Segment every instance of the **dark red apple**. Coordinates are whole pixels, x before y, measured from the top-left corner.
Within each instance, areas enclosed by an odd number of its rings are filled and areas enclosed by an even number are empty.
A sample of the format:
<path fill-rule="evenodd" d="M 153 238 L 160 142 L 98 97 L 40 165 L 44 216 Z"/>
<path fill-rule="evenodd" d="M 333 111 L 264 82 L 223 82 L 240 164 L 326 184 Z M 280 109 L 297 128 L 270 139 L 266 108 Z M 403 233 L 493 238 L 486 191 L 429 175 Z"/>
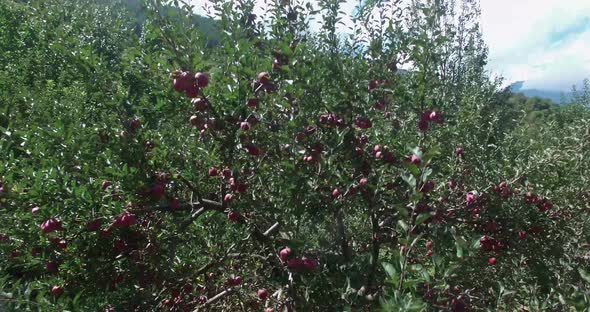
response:
<path fill-rule="evenodd" d="M 198 71 L 195 75 L 195 79 L 196 83 L 199 88 L 205 88 L 209 83 L 209 77 L 207 73 L 199 72 Z"/>
<path fill-rule="evenodd" d="M 232 202 L 234 198 L 233 199 L 233 195 L 228 193 L 228 195 L 227 193 L 224 197 L 224 202 L 229 203 L 231 203 Z"/>
<path fill-rule="evenodd" d="M 50 273 L 57 273 L 58 271 L 58 267 L 57 263 L 53 261 L 50 261 L 46 263 L 46 271 Z"/>
<path fill-rule="evenodd" d="M 260 72 L 257 76 L 257 81 L 260 83 L 264 83 L 262 84 L 269 82 L 270 78 L 270 76 L 268 72 Z"/>
<path fill-rule="evenodd" d="M 283 261 L 285 262 L 288 261 L 292 254 L 292 250 L 288 247 L 284 247 L 279 253 L 279 258 Z"/>
<path fill-rule="evenodd" d="M 63 230 L 62 222 L 55 218 L 50 218 L 42 223 L 40 227 L 45 234 Z"/>
<path fill-rule="evenodd" d="M 205 99 L 198 97 L 191 99 L 191 102 L 195 110 L 202 111 L 206 110 L 208 107 L 209 106 L 207 101 Z"/>
<path fill-rule="evenodd" d="M 56 286 L 58 285 L 51 287 L 51 293 L 54 297 L 58 297 L 62 295 L 64 293 L 64 289 L 60 286 Z"/>
<path fill-rule="evenodd" d="M 239 221 L 240 215 L 239 213 L 234 211 L 229 211 L 227 215 L 228 220 L 235 222 Z"/>
<path fill-rule="evenodd" d="M 259 100 L 256 98 L 249 98 L 247 102 L 247 106 L 251 108 L 257 108 L 259 103 Z"/>
<path fill-rule="evenodd" d="M 257 293 L 259 299 L 262 300 L 266 300 L 268 296 L 269 293 L 267 289 L 263 288 L 264 289 L 259 289 Z"/>

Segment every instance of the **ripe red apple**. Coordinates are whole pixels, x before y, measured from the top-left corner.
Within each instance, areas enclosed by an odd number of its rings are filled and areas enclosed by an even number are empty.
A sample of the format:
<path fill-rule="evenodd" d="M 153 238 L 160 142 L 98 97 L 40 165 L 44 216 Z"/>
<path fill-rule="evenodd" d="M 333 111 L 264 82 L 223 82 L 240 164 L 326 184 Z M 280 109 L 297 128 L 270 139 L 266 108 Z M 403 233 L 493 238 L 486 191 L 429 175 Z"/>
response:
<path fill-rule="evenodd" d="M 232 177 L 233 175 L 233 171 L 231 169 L 227 168 L 225 168 L 224 170 L 223 168 L 222 174 L 226 180 L 227 179 L 228 179 Z"/>
<path fill-rule="evenodd" d="M 368 88 L 369 90 L 373 90 L 373 89 L 377 88 L 378 84 L 379 81 L 377 80 L 370 80 L 368 84 Z"/>
<path fill-rule="evenodd" d="M 410 157 L 410 163 L 414 164 L 415 165 L 420 165 L 421 163 L 421 159 L 418 155 L 412 154 Z"/>
<path fill-rule="evenodd" d="M 51 287 L 51 293 L 54 297 L 58 297 L 62 295 L 64 291 L 64 289 L 60 286 L 56 286 L 58 285 Z"/>
<path fill-rule="evenodd" d="M 174 89 L 178 92 L 183 92 L 189 89 L 192 85 L 194 81 L 194 78 L 190 72 L 184 71 L 180 71 L 180 70 L 173 73 L 173 83 Z"/>
<path fill-rule="evenodd" d="M 207 101 L 205 99 L 198 97 L 191 99 L 191 102 L 195 110 L 202 111 L 206 110 L 208 107 L 209 106 Z"/>
<path fill-rule="evenodd" d="M 375 108 L 379 110 L 385 110 L 386 106 L 384 101 L 382 100 L 377 101 L 374 105 L 374 109 Z"/>
<path fill-rule="evenodd" d="M 422 186 L 420 190 L 421 192 L 426 193 L 430 192 L 431 191 L 435 188 L 435 184 L 434 182 L 429 180 L 430 181 L 425 182 Z"/>
<path fill-rule="evenodd" d="M 218 170 L 214 167 L 213 167 L 208 170 L 208 175 L 211 177 L 218 176 Z"/>
<path fill-rule="evenodd" d="M 101 186 L 102 189 L 105 190 L 110 186 L 111 186 L 112 183 L 111 182 L 107 180 L 103 180 Z"/>
<path fill-rule="evenodd" d="M 240 128 L 242 131 L 246 131 L 250 129 L 250 124 L 247 122 L 241 122 L 240 124 Z"/>
<path fill-rule="evenodd" d="M 241 284 L 242 280 L 241 276 L 237 276 L 233 278 L 228 278 L 227 283 L 228 285 L 232 286 L 236 286 Z"/>
<path fill-rule="evenodd" d="M 264 83 L 262 84 L 269 82 L 270 78 L 270 76 L 268 72 L 260 72 L 257 76 L 257 81 L 260 83 Z"/>
<path fill-rule="evenodd" d="M 308 270 L 312 271 L 317 269 L 319 265 L 318 262 L 312 259 L 305 257 L 302 258 L 303 264 L 303 266 Z"/>
<path fill-rule="evenodd" d="M 63 230 L 62 223 L 58 219 L 54 218 L 50 218 L 42 223 L 40 227 L 45 234 Z"/>
<path fill-rule="evenodd" d="M 288 260 L 287 262 L 287 266 L 290 268 L 296 270 L 294 271 L 299 271 L 305 268 L 305 265 L 302 259 L 303 258 L 296 257 L 298 258 L 293 258 Z"/>
<path fill-rule="evenodd" d="M 200 120 L 198 116 L 194 115 L 192 115 L 191 117 L 190 115 L 189 121 L 192 126 L 198 126 L 200 122 Z"/>
<path fill-rule="evenodd" d="M 225 195 L 224 198 L 224 202 L 229 203 L 231 203 L 233 200 L 233 195 L 229 193 Z"/>
<path fill-rule="evenodd" d="M 433 245 L 433 242 L 431 241 L 427 241 L 426 244 L 426 248 L 428 249 L 432 249 Z"/>
<path fill-rule="evenodd" d="M 464 155 L 464 149 L 461 147 L 459 147 L 455 149 L 455 153 L 456 155 L 461 157 L 462 156 Z"/>
<path fill-rule="evenodd" d="M 272 308 L 267 308 L 266 307 L 265 312 L 274 312 L 274 309 Z"/>
<path fill-rule="evenodd" d="M 368 129 L 372 127 L 372 123 L 371 120 L 366 117 L 358 116 L 357 116 L 355 120 L 355 124 L 358 128 L 363 129 Z"/>
<path fill-rule="evenodd" d="M 524 231 L 519 231 L 517 234 L 519 239 L 522 240 L 524 240 L 526 237 L 526 232 Z"/>
<path fill-rule="evenodd" d="M 264 289 L 259 289 L 257 293 L 259 299 L 262 300 L 266 300 L 268 296 L 268 294 L 269 294 L 267 289 L 263 288 Z"/>
<path fill-rule="evenodd" d="M 209 83 L 209 77 L 207 73 L 199 72 L 198 71 L 195 75 L 195 79 L 196 83 L 199 88 L 205 88 Z"/>
<path fill-rule="evenodd" d="M 332 192 L 332 196 L 333 198 L 337 198 L 340 197 L 341 193 L 339 189 L 337 188 L 335 188 Z"/>
<path fill-rule="evenodd" d="M 134 133 L 141 127 L 141 120 L 137 118 L 133 118 L 129 123 L 130 130 L 133 134 Z"/>
<path fill-rule="evenodd" d="M 440 124 L 443 122 L 442 117 L 442 116 L 439 112 L 433 111 L 429 114 L 429 121 L 434 122 Z"/>
<path fill-rule="evenodd" d="M 468 192 L 466 196 L 466 200 L 468 204 L 470 204 L 474 202 L 475 202 L 475 197 L 474 193 L 470 192 Z"/>
<path fill-rule="evenodd" d="M 429 122 L 426 120 L 421 120 L 423 119 L 419 120 L 418 125 L 419 130 L 420 130 L 424 132 L 428 130 L 429 128 Z"/>
<path fill-rule="evenodd" d="M 36 206 L 32 208 L 31 211 L 32 214 L 37 214 L 40 210 L 41 209 L 37 206 Z"/>
<path fill-rule="evenodd" d="M 87 230 L 92 232 L 97 231 L 99 230 L 102 224 L 102 223 L 101 219 L 97 219 L 99 218 L 92 220 L 87 223 Z"/>
<path fill-rule="evenodd" d="M 365 185 L 368 184 L 368 179 L 366 178 L 362 178 L 359 180 L 359 184 L 361 185 Z"/>
<path fill-rule="evenodd" d="M 239 213 L 234 211 L 229 211 L 227 215 L 228 220 L 235 222 L 239 221 L 240 215 Z"/>
<path fill-rule="evenodd" d="M 160 183 L 157 183 L 153 185 L 150 190 L 150 195 L 155 199 L 161 199 L 166 194 L 166 190 L 164 185 Z"/>
<path fill-rule="evenodd" d="M 433 255 L 433 250 L 429 249 L 427 251 L 427 256 L 430 257 Z"/>
<path fill-rule="evenodd" d="M 58 267 L 57 263 L 53 261 L 50 261 L 46 263 L 46 271 L 50 273 L 57 273 L 58 271 Z"/>
<path fill-rule="evenodd" d="M 247 102 L 247 106 L 251 108 L 257 108 L 259 103 L 259 100 L 256 98 L 249 98 Z"/>
<path fill-rule="evenodd" d="M 491 265 L 495 265 L 497 260 L 496 259 L 495 257 L 492 257 L 488 259 L 489 264 Z"/>
<path fill-rule="evenodd" d="M 467 308 L 467 306 L 465 302 L 462 298 L 454 298 L 451 303 L 452 309 L 453 312 L 465 312 Z"/>
<path fill-rule="evenodd" d="M 169 205 L 171 209 L 175 210 L 180 208 L 180 202 L 178 198 L 175 197 L 170 200 Z"/>
<path fill-rule="evenodd" d="M 117 217 L 113 225 L 113 226 L 118 227 L 128 227 L 137 223 L 137 220 L 135 214 L 133 214 L 127 211 L 126 211 Z"/>
<path fill-rule="evenodd" d="M 259 147 L 253 144 L 250 144 L 246 146 L 247 153 L 253 156 L 259 156 L 261 152 Z"/>
<path fill-rule="evenodd" d="M 288 261 L 292 254 L 292 250 L 288 247 L 284 247 L 279 253 L 279 258 L 283 261 L 285 262 Z"/>

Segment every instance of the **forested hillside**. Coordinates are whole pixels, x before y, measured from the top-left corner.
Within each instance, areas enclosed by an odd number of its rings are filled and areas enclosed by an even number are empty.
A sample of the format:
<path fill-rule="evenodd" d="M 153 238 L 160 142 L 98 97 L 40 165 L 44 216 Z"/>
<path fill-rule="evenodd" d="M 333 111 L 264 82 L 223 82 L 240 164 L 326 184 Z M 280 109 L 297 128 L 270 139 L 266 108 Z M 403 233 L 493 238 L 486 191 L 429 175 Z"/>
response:
<path fill-rule="evenodd" d="M 562 106 L 544 99 L 515 94 L 487 75 L 487 50 L 479 26 L 479 6 L 473 1 L 383 1 L 366 1 L 355 14 L 350 36 L 338 32 L 340 1 L 269 0 L 259 17 L 253 13 L 255 1 L 212 1 L 212 18 L 198 16 L 186 1 L 138 0 L 0 0 L 0 275 L 0 311 L 574 311 L 590 307 L 590 89 L 587 82 Z M 309 26 L 311 17 L 320 21 L 318 28 Z"/>

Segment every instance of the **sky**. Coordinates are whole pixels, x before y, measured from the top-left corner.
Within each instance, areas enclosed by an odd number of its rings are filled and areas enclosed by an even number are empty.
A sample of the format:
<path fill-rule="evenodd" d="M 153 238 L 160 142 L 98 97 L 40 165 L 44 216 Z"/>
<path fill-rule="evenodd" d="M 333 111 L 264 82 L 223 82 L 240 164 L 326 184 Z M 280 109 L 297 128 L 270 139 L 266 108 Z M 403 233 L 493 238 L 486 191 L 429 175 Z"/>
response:
<path fill-rule="evenodd" d="M 590 0 L 480 0 L 482 33 L 489 48 L 489 58 L 488 69 L 493 76 L 503 76 L 506 84 L 517 81 L 525 81 L 524 89 L 534 88 L 550 90 L 569 91 L 573 84 L 581 85 L 583 78 L 590 78 Z M 352 11 L 358 0 L 348 0 L 341 9 L 347 13 Z M 191 0 L 197 7 L 197 12 L 207 0 Z M 265 0 L 258 0 L 261 6 Z"/>

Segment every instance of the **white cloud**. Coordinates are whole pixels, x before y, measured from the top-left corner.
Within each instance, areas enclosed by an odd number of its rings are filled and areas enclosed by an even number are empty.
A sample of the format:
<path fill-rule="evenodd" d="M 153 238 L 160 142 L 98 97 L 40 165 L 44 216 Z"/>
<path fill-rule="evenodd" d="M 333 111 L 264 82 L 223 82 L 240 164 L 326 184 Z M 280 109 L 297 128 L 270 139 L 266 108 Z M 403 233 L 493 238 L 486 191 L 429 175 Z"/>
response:
<path fill-rule="evenodd" d="M 501 74 L 509 81 L 526 80 L 525 88 L 540 88 L 562 90 L 568 91 L 572 84 L 579 84 L 583 78 L 590 77 L 589 59 L 590 51 L 590 30 L 585 31 L 560 42 L 552 41 L 550 37 L 557 32 L 563 31 L 581 19 L 590 17 L 590 0 L 481 0 L 482 16 L 482 30 L 490 51 L 490 70 L 494 73 Z"/>

